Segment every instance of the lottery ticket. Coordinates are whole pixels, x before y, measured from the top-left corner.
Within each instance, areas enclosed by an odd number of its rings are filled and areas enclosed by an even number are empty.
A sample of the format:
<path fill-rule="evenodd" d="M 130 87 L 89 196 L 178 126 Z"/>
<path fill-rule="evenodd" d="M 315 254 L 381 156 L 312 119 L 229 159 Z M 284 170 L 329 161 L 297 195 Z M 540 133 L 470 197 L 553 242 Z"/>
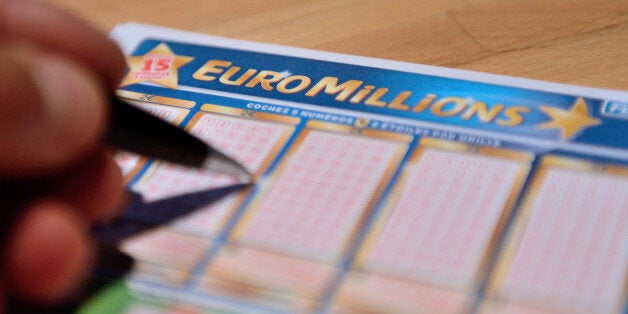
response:
<path fill-rule="evenodd" d="M 127 72 L 117 93 L 135 105 L 191 133 L 244 165 L 255 177 L 251 185 L 233 191 L 234 179 L 121 152 L 115 157 L 134 196 L 116 229 L 121 249 L 137 261 L 134 270 L 85 302 L 82 313 L 353 313 L 376 312 L 479 313 L 621 313 L 627 311 L 628 210 L 628 93 L 544 82 L 229 39 L 134 23 L 117 26 L 111 34 L 127 56 Z"/>
<path fill-rule="evenodd" d="M 496 273 L 495 293 L 500 297 L 515 303 L 542 305 L 556 310 L 574 312 L 619 311 L 626 294 L 625 285 L 628 274 L 628 201 L 628 168 L 608 167 L 588 162 L 551 156 L 546 156 L 543 161 L 519 218 L 508 250 L 503 259 L 500 272 Z"/>
<path fill-rule="evenodd" d="M 229 240 L 235 244 L 221 252 L 209 266 L 208 276 L 232 283 L 244 284 L 255 291 L 267 291 L 295 296 L 295 301 L 308 300 L 313 303 L 323 295 L 323 289 L 331 284 L 337 262 L 373 205 L 373 200 L 381 191 L 387 177 L 391 177 L 406 149 L 410 137 L 393 135 L 385 132 L 370 132 L 345 126 L 312 121 L 301 133 L 277 171 L 244 214 Z M 299 307 L 300 303 L 294 303 L 289 308 Z"/>
<path fill-rule="evenodd" d="M 324 294 L 326 288 L 332 280 L 335 273 L 334 267 L 324 264 L 266 251 L 235 245 L 230 245 L 222 250 L 220 255 L 216 257 L 208 267 L 207 272 L 199 289 L 209 294 L 220 290 L 223 295 L 241 299 L 255 300 L 261 302 L 268 302 L 268 299 L 281 300 L 282 306 L 293 311 L 314 310 L 318 299 Z M 225 287 L 239 286 L 237 290 L 225 288 Z"/>
<path fill-rule="evenodd" d="M 177 99 L 148 95 L 125 91 L 118 91 L 117 95 L 128 100 L 134 105 L 172 124 L 177 125 L 182 121 L 189 112 L 188 108 L 192 108 L 195 103 Z M 128 184 L 130 179 L 135 177 L 145 163 L 145 160 L 139 155 L 128 152 L 120 151 L 114 157 L 116 162 L 119 166 L 124 178 Z"/>
<path fill-rule="evenodd" d="M 415 313 L 463 313 L 468 311 L 471 307 L 470 299 L 465 294 L 449 289 L 445 289 L 387 276 L 375 274 L 351 273 L 342 284 L 338 292 L 334 305 L 338 312 L 382 312 Z"/>
<path fill-rule="evenodd" d="M 322 125 L 322 129 L 309 128 L 301 133 L 273 182 L 268 184 L 269 190 L 251 209 L 236 232 L 235 241 L 312 260 L 330 263 L 334 262 L 342 252 L 352 234 L 356 231 L 381 187 L 399 162 L 406 149 L 406 143 L 370 137 L 326 131 L 325 126 L 332 130 L 334 126 Z"/>
<path fill-rule="evenodd" d="M 427 139 L 421 142 L 420 147 L 406 167 L 406 171 L 397 188 L 398 199 L 392 199 L 386 213 L 380 219 L 378 227 L 381 231 L 372 233 L 371 244 L 367 246 L 358 266 L 364 270 L 396 276 L 453 288 L 466 289 L 472 286 L 482 271 L 482 266 L 509 211 L 514 199 L 519 193 L 529 169 L 532 158 L 530 154 L 503 150 L 487 149 L 471 151 L 464 145 L 439 142 Z"/>
<path fill-rule="evenodd" d="M 487 301 L 480 306 L 479 313 L 483 314 L 498 313 L 526 314 L 558 314 L 562 312 L 560 311 L 553 310 L 546 307 L 535 307 L 528 305 L 518 304 L 512 303 L 491 301 Z"/>

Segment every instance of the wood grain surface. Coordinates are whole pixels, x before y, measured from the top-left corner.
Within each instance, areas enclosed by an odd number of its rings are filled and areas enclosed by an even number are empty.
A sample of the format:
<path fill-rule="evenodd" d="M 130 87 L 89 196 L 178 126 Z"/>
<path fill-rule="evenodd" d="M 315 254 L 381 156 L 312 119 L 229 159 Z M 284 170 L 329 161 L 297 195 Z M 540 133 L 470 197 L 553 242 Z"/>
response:
<path fill-rule="evenodd" d="M 77 13 L 107 33 L 115 24 L 131 21 L 143 22 L 221 36 L 365 56 L 464 69 L 588 86 L 628 90 L 628 0 L 394 0 L 378 1 L 343 0 L 333 1 L 317 0 L 305 1 L 283 0 L 251 1 L 186 0 L 170 1 L 137 0 L 46 0 Z"/>

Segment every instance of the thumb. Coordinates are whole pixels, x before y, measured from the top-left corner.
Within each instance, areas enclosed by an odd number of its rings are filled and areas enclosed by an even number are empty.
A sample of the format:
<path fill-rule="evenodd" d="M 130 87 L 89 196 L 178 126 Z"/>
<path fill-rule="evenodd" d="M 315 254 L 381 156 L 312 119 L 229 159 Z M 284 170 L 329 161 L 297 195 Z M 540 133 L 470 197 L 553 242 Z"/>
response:
<path fill-rule="evenodd" d="M 105 96 L 102 83 L 98 81 L 97 76 L 73 61 L 60 56 L 39 51 L 30 46 L 14 43 L 0 45 L 0 153 L 0 177 L 24 177 L 53 171 L 79 158 L 97 143 L 104 124 L 105 116 Z"/>

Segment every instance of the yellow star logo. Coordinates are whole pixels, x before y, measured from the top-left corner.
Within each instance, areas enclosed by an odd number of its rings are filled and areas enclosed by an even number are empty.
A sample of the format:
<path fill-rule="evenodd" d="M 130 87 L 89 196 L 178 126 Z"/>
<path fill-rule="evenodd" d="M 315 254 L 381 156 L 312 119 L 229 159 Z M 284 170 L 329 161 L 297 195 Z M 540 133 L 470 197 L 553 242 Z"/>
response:
<path fill-rule="evenodd" d="M 120 86 L 125 86 L 145 81 L 149 81 L 174 89 L 178 87 L 178 69 L 182 66 L 192 61 L 193 57 L 181 56 L 176 56 L 164 42 L 157 46 L 142 56 L 132 57 L 127 57 L 127 64 L 129 68 L 129 72 L 123 80 Z"/>
<path fill-rule="evenodd" d="M 589 115 L 588 107 L 584 99 L 579 97 L 571 109 L 567 110 L 546 106 L 540 106 L 540 109 L 553 120 L 536 126 L 541 129 L 556 128 L 560 129 L 562 139 L 565 140 L 570 138 L 584 128 L 600 124 L 601 122 L 599 119 L 593 118 Z"/>

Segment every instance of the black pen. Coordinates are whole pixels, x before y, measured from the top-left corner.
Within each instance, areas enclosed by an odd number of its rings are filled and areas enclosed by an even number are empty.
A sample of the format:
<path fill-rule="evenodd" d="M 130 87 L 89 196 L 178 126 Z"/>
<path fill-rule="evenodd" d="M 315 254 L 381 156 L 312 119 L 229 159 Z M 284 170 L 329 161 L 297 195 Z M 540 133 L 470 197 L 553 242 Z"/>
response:
<path fill-rule="evenodd" d="M 122 150 L 140 154 L 147 157 L 214 172 L 238 177 L 241 182 L 248 183 L 251 179 L 251 175 L 247 169 L 239 163 L 191 134 L 132 105 L 115 96 L 111 96 L 110 120 L 105 141 L 114 147 Z"/>

